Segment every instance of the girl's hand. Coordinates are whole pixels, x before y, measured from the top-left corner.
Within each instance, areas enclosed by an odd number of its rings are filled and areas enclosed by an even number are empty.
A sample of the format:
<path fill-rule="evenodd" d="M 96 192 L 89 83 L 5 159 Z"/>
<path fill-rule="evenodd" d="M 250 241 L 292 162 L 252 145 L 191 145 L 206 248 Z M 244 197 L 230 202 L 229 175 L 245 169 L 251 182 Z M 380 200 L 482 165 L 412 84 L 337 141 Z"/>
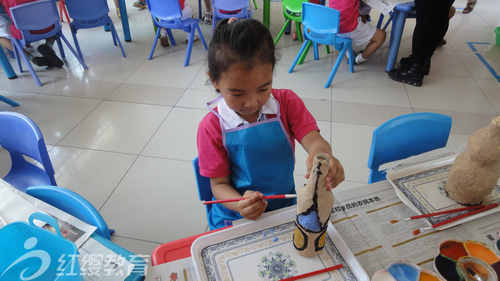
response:
<path fill-rule="evenodd" d="M 330 165 L 329 171 L 325 178 L 326 182 L 326 186 L 329 192 L 336 187 L 345 179 L 344 170 L 338 159 L 331 155 L 329 155 L 330 159 L 329 163 Z M 307 172 L 305 176 L 306 179 L 309 179 L 313 161 L 315 154 L 310 154 L 306 160 Z"/>
<path fill-rule="evenodd" d="M 268 202 L 262 198 L 265 196 L 259 192 L 247 190 L 242 197 L 251 197 L 245 200 L 238 201 L 238 211 L 240 215 L 247 219 L 251 220 L 255 220 L 259 218 L 264 212 L 268 204 Z"/>

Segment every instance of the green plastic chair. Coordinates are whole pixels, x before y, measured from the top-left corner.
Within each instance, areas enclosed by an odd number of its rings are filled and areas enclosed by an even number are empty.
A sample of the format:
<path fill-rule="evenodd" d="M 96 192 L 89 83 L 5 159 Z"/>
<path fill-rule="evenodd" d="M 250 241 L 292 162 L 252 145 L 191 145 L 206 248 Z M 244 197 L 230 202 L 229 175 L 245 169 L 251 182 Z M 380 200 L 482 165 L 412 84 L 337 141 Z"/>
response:
<path fill-rule="evenodd" d="M 285 23 L 279 33 L 274 42 L 275 46 L 279 40 L 284 32 L 287 26 L 292 20 L 295 21 L 297 33 L 298 40 L 302 43 L 302 37 L 300 25 L 302 21 L 302 2 L 309 2 L 309 0 L 282 0 L 283 10 L 283 14 L 286 20 Z"/>

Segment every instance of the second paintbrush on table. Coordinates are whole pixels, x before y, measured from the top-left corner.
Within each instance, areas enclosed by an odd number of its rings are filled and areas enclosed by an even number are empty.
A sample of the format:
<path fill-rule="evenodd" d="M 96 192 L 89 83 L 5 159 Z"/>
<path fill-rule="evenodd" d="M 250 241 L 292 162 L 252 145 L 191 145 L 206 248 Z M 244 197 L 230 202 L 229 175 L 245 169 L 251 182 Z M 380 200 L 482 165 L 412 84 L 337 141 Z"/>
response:
<path fill-rule="evenodd" d="M 230 202 L 234 202 L 244 200 L 249 198 L 251 197 L 239 197 L 241 198 L 224 199 L 220 200 L 206 201 L 202 201 L 205 205 L 209 204 L 213 204 Z M 280 195 L 276 195 L 264 196 L 263 199 L 286 199 L 295 198 L 298 196 L 295 194 L 284 194 Z"/>

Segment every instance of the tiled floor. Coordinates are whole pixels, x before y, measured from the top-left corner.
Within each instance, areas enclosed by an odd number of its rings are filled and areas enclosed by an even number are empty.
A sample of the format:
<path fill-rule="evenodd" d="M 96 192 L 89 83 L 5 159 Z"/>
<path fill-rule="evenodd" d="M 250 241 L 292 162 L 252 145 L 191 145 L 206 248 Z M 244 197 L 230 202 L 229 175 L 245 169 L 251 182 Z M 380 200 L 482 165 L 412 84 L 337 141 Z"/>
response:
<path fill-rule="evenodd" d="M 157 47 L 153 60 L 147 59 L 153 41 L 153 27 L 147 10 L 137 10 L 127 0 L 133 42 L 123 42 L 127 57 L 123 58 L 118 47 L 112 44 L 111 35 L 99 28 L 79 31 L 78 35 L 89 70 L 84 71 L 75 58 L 68 55 L 65 66 L 59 69 L 37 69 L 44 86 L 38 88 L 28 72 L 21 73 L 17 79 L 10 80 L 0 71 L 0 94 L 19 102 L 21 106 L 13 108 L 0 102 L 0 110 L 17 111 L 33 119 L 43 132 L 56 173 L 58 185 L 78 192 L 93 203 L 116 233 L 111 240 L 136 253 L 148 255 L 160 244 L 203 232 L 207 226 L 203 204 L 199 203 L 191 161 L 197 154 L 195 142 L 198 122 L 208 112 L 204 104 L 217 96 L 212 87 L 206 83 L 206 53 L 200 41 L 195 44 L 189 67 L 183 67 L 186 46 L 183 32 L 176 31 L 177 46 Z M 373 129 L 388 119 L 402 114 L 425 111 L 443 113 L 453 117 L 453 126 L 449 144 L 465 143 L 469 134 L 486 125 L 500 113 L 500 47 L 495 44 L 494 26 L 500 26 L 500 2 L 496 0 L 480 0 L 472 13 L 467 15 L 461 13 L 466 0 L 456 0 L 457 13 L 451 21 L 446 39 L 449 43 L 435 51 L 430 75 L 425 77 L 423 87 L 408 86 L 390 80 L 384 70 L 389 50 L 387 43 L 363 65 L 356 66 L 354 74 L 348 72 L 347 64 L 342 64 L 330 88 L 323 87 L 338 52 L 328 55 L 320 48 L 321 61 L 312 61 L 312 55 L 290 75 L 287 71 L 302 43 L 290 41 L 290 36 L 284 36 L 279 43 L 281 58 L 276 68 L 274 88 L 290 88 L 296 91 L 317 119 L 323 135 L 332 144 L 334 152 L 344 166 L 347 180 L 338 187 L 342 189 L 365 185 L 368 178 L 367 160 Z M 272 1 L 271 31 L 275 37 L 283 23 L 281 3 Z M 297 152 L 296 179 L 298 187 L 305 183 L 305 152 L 299 148 Z M 408 19 L 399 56 L 409 55 L 414 19 Z M 10 164 L 6 151 L 0 151 L 0 177 L 6 173 Z M 110 0 L 111 13 L 123 41 L 122 30 Z M 211 27 L 201 22 L 204 37 L 209 40 Z M 262 2 L 258 2 L 260 8 L 253 13 L 255 18 L 262 19 Z M 72 41 L 68 26 L 64 22 L 64 34 Z M 197 0 L 188 1 L 197 11 Z M 471 49 L 467 42 L 480 42 L 473 45 L 477 50 Z M 486 66 L 477 55 L 482 56 L 490 66 Z M 379 17 L 372 11 L 374 21 Z"/>

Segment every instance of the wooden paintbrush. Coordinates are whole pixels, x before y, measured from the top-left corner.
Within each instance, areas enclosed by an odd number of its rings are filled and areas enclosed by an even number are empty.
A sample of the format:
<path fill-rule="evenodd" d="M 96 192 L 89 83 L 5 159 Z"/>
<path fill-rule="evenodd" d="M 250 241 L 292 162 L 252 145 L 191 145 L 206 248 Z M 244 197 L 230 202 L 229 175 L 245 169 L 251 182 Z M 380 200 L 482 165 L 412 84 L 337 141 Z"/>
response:
<path fill-rule="evenodd" d="M 460 208 L 449 210 L 438 212 L 431 213 L 420 215 L 409 217 L 402 220 L 391 220 L 391 223 L 396 223 L 400 221 L 406 221 L 416 219 L 424 218 L 428 217 L 441 215 L 451 213 L 464 211 L 477 209 L 485 207 L 485 205 L 478 205 L 476 206 L 475 206 Z"/>
<path fill-rule="evenodd" d="M 206 201 L 202 201 L 205 205 L 209 204 L 213 204 L 230 202 L 234 202 L 244 200 L 249 198 L 251 197 L 239 197 L 241 198 L 224 199 L 220 200 Z M 280 195 L 276 195 L 264 196 L 263 199 L 284 199 L 295 198 L 298 196 L 295 194 L 284 194 Z"/>
<path fill-rule="evenodd" d="M 340 264 L 339 265 L 315 271 L 299 275 L 283 279 L 279 280 L 282 281 L 291 281 L 300 279 L 323 273 L 342 268 L 343 266 L 344 265 Z"/>
<path fill-rule="evenodd" d="M 498 206 L 498 203 L 494 203 L 489 205 L 465 214 L 449 219 L 439 223 L 433 225 L 429 227 L 422 228 L 414 230 L 412 234 L 417 235 L 427 230 L 428 230 L 444 225 L 463 218 L 474 215 L 475 214 L 494 208 Z"/>

